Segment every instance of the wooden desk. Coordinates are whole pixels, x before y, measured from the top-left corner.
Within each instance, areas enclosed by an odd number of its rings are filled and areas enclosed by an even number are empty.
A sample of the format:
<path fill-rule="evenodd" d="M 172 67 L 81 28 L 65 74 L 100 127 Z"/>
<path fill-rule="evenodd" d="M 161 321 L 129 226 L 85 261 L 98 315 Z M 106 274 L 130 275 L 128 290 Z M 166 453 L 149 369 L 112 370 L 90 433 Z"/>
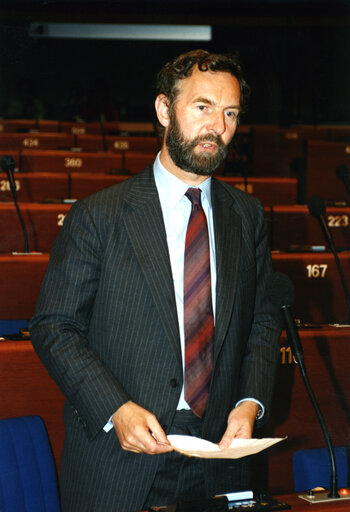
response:
<path fill-rule="evenodd" d="M 348 512 L 350 509 L 350 500 L 345 500 L 333 501 L 325 503 L 313 504 L 311 505 L 306 501 L 300 498 L 299 498 L 297 494 L 292 494 L 290 495 L 284 495 L 276 496 L 276 500 L 277 499 L 286 503 L 290 505 L 292 510 L 298 512 L 339 512 L 344 511 Z"/>
<path fill-rule="evenodd" d="M 271 494 L 294 492 L 292 457 L 295 450 L 310 448 L 326 447 L 323 435 L 305 388 L 299 369 L 294 363 L 288 341 L 283 331 L 280 341 L 280 360 L 278 366 L 269 422 L 257 433 L 257 437 L 281 437 L 288 436 L 287 440 L 255 456 L 254 465 L 255 470 L 254 477 L 256 488 L 268 489 Z M 349 348 L 350 338 L 350 327 L 337 328 L 324 325 L 313 329 L 304 329 L 299 332 L 304 351 L 305 364 L 310 382 L 330 433 L 334 446 L 350 445 L 350 352 Z M 350 501 L 347 508 L 350 510 Z"/>

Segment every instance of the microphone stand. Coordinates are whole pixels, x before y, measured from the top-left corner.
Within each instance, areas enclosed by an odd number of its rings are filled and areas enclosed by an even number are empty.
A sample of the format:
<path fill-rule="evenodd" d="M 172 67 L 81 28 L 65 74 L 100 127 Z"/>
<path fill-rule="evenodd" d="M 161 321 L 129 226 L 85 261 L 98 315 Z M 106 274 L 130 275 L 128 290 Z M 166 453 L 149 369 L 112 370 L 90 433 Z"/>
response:
<path fill-rule="evenodd" d="M 24 238 L 24 252 L 25 254 L 29 253 L 28 236 L 26 227 L 19 207 L 17 199 L 16 186 L 14 178 L 13 173 L 15 166 L 14 159 L 10 156 L 2 156 L 1 163 L 1 167 L 3 171 L 7 174 L 11 192 L 12 194 L 17 215 L 20 221 Z"/>
<path fill-rule="evenodd" d="M 340 498 L 338 491 L 338 477 L 336 464 L 334 450 L 326 424 L 315 397 L 309 380 L 304 362 L 303 350 L 294 319 L 289 310 L 286 306 L 282 306 L 281 310 L 282 310 L 284 318 L 287 336 L 291 344 L 293 353 L 300 371 L 303 381 L 313 407 L 316 414 L 324 436 L 328 450 L 331 468 L 330 491 L 327 497 L 331 500 L 338 499 Z M 311 501 L 315 501 L 314 497 L 307 498 L 307 496 L 303 498 Z M 327 500 L 326 496 L 322 501 Z"/>

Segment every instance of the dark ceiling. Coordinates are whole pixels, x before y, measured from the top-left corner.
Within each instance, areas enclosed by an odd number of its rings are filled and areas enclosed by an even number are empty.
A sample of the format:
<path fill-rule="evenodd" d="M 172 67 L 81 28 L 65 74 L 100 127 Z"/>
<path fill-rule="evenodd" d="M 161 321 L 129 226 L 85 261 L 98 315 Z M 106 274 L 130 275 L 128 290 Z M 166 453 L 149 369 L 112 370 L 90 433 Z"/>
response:
<path fill-rule="evenodd" d="M 257 20 L 261 17 L 282 18 L 288 23 L 308 20 L 315 22 L 321 18 L 330 21 L 335 18 L 341 18 L 350 14 L 350 0 L 69 0 L 0 0 L 0 12 L 2 20 L 13 21 L 29 21 L 33 19 L 65 21 L 92 21 L 101 21 L 138 22 L 150 20 L 157 21 L 191 23 L 196 22 L 200 23 L 212 20 L 219 24 L 229 17 L 231 22 L 238 19 L 241 24 L 243 17 Z"/>

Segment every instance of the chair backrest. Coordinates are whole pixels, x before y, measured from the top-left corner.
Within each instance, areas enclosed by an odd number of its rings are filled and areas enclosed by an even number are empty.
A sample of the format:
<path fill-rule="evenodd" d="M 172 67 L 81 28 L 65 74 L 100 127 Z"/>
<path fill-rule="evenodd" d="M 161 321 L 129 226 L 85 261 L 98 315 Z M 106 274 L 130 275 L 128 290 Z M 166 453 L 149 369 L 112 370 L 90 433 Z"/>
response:
<path fill-rule="evenodd" d="M 39 416 L 25 416 L 21 417 L 0 420 L 0 511 L 5 512 L 60 512 L 56 471 L 46 429 L 42 420 Z"/>
<path fill-rule="evenodd" d="M 307 491 L 316 487 L 322 487 L 329 489 L 330 485 L 331 469 L 328 451 L 325 447 L 320 449 L 308 449 L 296 451 L 293 456 L 293 464 L 294 488 L 295 492 L 300 492 Z M 338 487 L 348 487 L 348 470 L 347 447 L 334 447 L 338 478 Z"/>

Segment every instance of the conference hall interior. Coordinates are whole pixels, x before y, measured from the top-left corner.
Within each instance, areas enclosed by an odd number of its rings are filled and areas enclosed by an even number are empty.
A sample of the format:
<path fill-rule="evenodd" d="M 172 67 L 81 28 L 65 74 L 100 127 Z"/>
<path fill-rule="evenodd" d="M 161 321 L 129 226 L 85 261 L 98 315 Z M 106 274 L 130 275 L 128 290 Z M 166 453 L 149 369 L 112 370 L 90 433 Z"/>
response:
<path fill-rule="evenodd" d="M 31 344 L 28 322 L 32 316 L 53 243 L 73 202 L 132 177 L 153 161 L 163 144 L 154 113 L 155 76 L 164 63 L 182 53 L 198 48 L 220 53 L 237 53 L 251 89 L 247 110 L 242 116 L 225 162 L 216 175 L 218 179 L 259 198 L 263 204 L 274 271 L 288 275 L 294 287 L 293 319 L 301 342 L 307 374 L 336 454 L 339 489 L 350 488 L 348 470 L 350 440 L 350 0 L 78 0 L 1 0 L 0 5 L 0 314 L 0 510 L 4 471 L 17 451 L 7 449 L 14 434 L 3 420 L 40 416 L 45 429 L 41 443 L 48 443 L 54 479 L 57 486 L 64 436 L 63 412 L 64 396 L 39 360 Z M 284 441 L 252 457 L 254 472 L 254 490 L 274 496 L 294 495 L 318 487 L 330 488 L 329 445 L 314 408 L 285 328 L 280 338 L 280 353 L 270 417 L 256 437 L 287 437 Z M 17 491 L 27 486 L 24 476 L 18 476 Z M 32 480 L 37 482 L 42 478 L 33 471 Z"/>

